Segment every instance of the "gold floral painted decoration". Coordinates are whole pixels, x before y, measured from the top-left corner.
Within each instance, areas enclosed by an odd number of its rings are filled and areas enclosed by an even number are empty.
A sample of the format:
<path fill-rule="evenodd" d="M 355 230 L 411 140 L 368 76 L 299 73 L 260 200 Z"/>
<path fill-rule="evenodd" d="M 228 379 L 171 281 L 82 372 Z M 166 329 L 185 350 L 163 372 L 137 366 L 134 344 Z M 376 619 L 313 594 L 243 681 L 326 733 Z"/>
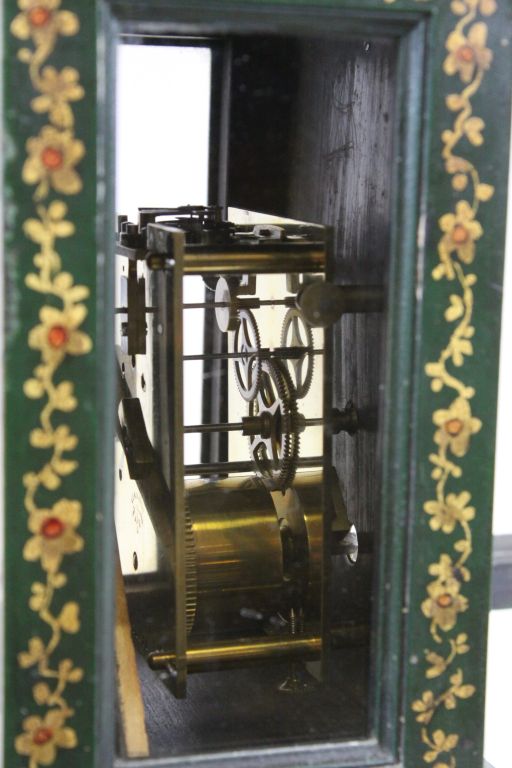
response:
<path fill-rule="evenodd" d="M 41 765 L 48 766 L 55 762 L 58 748 L 74 748 L 77 744 L 76 734 L 71 728 L 63 727 L 65 716 L 59 710 L 51 710 L 42 718 L 35 716 L 26 717 L 23 723 L 24 733 L 16 737 L 16 749 L 19 754 L 28 756 L 32 765 Z"/>
<path fill-rule="evenodd" d="M 82 184 L 81 179 L 75 168 L 76 164 L 84 157 L 84 147 L 82 142 L 74 138 L 70 130 L 61 130 L 48 125 L 42 128 L 39 136 L 29 139 L 27 143 L 28 156 L 23 167 L 22 177 L 24 182 L 31 185 L 37 184 L 34 199 L 41 199 L 47 196 L 50 188 L 62 194 L 76 194 L 82 190 Z M 53 112 L 57 107 L 49 109 Z"/>
<path fill-rule="evenodd" d="M 436 680 L 411 705 L 421 729 L 421 739 L 424 746 L 423 763 L 438 768 L 463 768 L 456 753 L 461 736 L 435 727 L 436 715 L 444 710 L 455 710 L 463 700 L 475 695 L 475 686 L 466 680 L 456 660 L 470 651 L 469 636 L 458 629 L 459 619 L 470 607 L 465 588 L 471 577 L 470 563 L 473 547 L 471 524 L 476 514 L 469 491 L 457 487 L 464 476 L 460 461 L 469 453 L 472 441 L 482 428 L 482 423 L 471 407 L 476 390 L 464 381 L 461 371 L 467 358 L 474 353 L 474 287 L 478 279 L 470 269 L 477 256 L 478 243 L 485 233 L 478 217 L 480 205 L 490 200 L 495 190 L 491 185 L 481 180 L 477 167 L 463 153 L 468 146 L 481 147 L 485 140 L 485 121 L 474 113 L 472 101 L 492 63 L 493 54 L 488 45 L 488 27 L 483 19 L 496 12 L 496 0 L 452 0 L 450 7 L 456 19 L 455 27 L 446 40 L 446 54 L 443 65 L 443 71 L 460 85 L 446 97 L 446 107 L 453 116 L 452 127 L 442 133 L 442 158 L 453 190 L 461 195 L 454 208 L 439 218 L 438 264 L 431 273 L 435 281 L 445 280 L 451 289 L 444 319 L 451 329 L 449 339 L 436 360 L 428 363 L 425 368 L 433 392 L 448 395 L 445 404 L 433 412 L 435 450 L 429 456 L 435 488 L 433 497 L 425 502 L 423 509 L 432 531 L 455 538 L 451 552 L 443 552 L 437 562 L 429 565 L 425 599 L 421 604 L 422 613 L 429 623 L 433 647 L 425 650 L 426 680 Z"/>
<path fill-rule="evenodd" d="M 40 466 L 24 473 L 24 501 L 29 535 L 23 549 L 23 559 L 40 564 L 41 579 L 32 584 L 28 605 L 41 621 L 41 630 L 27 641 L 26 649 L 17 654 L 20 668 L 37 670 L 37 679 L 32 688 L 33 702 L 39 709 L 22 720 L 22 732 L 14 739 L 17 753 L 27 758 L 28 768 L 55 764 L 60 750 L 78 746 L 78 735 L 69 723 L 75 713 L 67 700 L 67 685 L 81 682 L 84 670 L 58 652 L 63 634 L 76 634 L 80 628 L 80 611 L 78 601 L 59 597 L 67 586 L 66 559 L 85 548 L 79 529 L 83 514 L 82 504 L 61 494 L 62 479 L 78 470 L 78 463 L 72 456 L 79 439 L 61 417 L 78 407 L 73 382 L 59 376 L 59 370 L 68 358 L 87 354 L 92 348 L 91 338 L 81 329 L 87 314 L 88 287 L 76 284 L 71 273 L 63 269 L 58 242 L 75 234 L 75 226 L 68 218 L 68 205 L 60 199 L 47 200 L 51 194 L 75 195 L 82 190 L 82 180 L 77 167 L 86 152 L 83 142 L 75 136 L 72 103 L 85 97 L 78 70 L 68 66 L 61 69 L 46 64 L 61 36 L 73 36 L 80 30 L 77 14 L 61 8 L 61 0 L 17 0 L 20 11 L 11 24 L 11 34 L 32 45 L 18 50 L 18 58 L 27 65 L 31 83 L 37 94 L 30 103 L 32 111 L 47 118 L 37 135 L 28 139 L 21 175 L 25 184 L 34 187 L 34 216 L 24 220 L 23 232 L 36 248 L 33 260 L 35 270 L 26 275 L 25 282 L 29 289 L 42 297 L 38 321 L 28 334 L 28 346 L 40 356 L 32 375 L 23 385 L 26 398 L 41 401 L 39 421 L 29 435 L 30 446 L 45 452 Z M 42 507 L 38 500 L 39 492 L 44 490 L 46 499 L 53 493 L 53 500 Z"/>

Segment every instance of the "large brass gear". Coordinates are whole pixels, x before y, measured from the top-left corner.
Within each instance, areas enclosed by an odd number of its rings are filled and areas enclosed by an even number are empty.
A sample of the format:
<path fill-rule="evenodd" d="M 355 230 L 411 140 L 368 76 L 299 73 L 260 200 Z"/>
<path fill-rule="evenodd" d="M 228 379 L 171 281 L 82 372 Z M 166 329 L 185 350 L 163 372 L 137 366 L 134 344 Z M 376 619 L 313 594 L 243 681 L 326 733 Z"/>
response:
<path fill-rule="evenodd" d="M 191 633 L 195 622 L 197 606 L 197 561 L 195 537 L 189 508 L 185 496 L 185 570 L 186 592 L 186 620 L 187 636 Z"/>
<path fill-rule="evenodd" d="M 298 411 L 295 389 L 288 373 L 282 364 L 276 360 L 263 360 L 262 365 L 261 381 L 256 398 L 251 402 L 249 412 L 251 417 L 259 416 L 261 424 L 260 433 L 250 437 L 250 452 L 256 471 L 269 490 L 279 490 L 284 493 L 294 480 L 299 457 L 301 422 L 302 418 Z"/>
<path fill-rule="evenodd" d="M 313 335 L 310 327 L 299 310 L 291 307 L 286 314 L 283 323 L 281 335 L 281 347 L 291 347 L 306 348 L 304 355 L 296 359 L 286 360 L 286 365 L 289 373 L 292 367 L 297 398 L 303 398 L 308 392 L 312 382 L 314 370 Z"/>
<path fill-rule="evenodd" d="M 251 402 L 256 396 L 260 385 L 262 369 L 262 364 L 260 355 L 261 349 L 260 337 L 257 322 L 252 312 L 248 309 L 241 309 L 238 315 L 238 323 L 234 337 L 234 351 L 241 356 L 235 360 L 235 375 L 237 386 L 241 395 L 247 402 Z"/>

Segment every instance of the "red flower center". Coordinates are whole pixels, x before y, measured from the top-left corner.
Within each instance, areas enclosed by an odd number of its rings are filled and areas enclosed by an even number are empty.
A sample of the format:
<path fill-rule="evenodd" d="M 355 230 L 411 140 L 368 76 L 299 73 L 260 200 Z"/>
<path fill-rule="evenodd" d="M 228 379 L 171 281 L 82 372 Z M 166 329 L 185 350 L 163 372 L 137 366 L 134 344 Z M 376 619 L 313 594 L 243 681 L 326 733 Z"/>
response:
<path fill-rule="evenodd" d="M 64 157 L 62 151 L 54 147 L 45 147 L 41 154 L 41 160 L 44 166 L 51 170 L 55 170 L 62 166 Z"/>
<path fill-rule="evenodd" d="M 40 727 L 34 732 L 33 739 L 33 743 L 37 745 L 43 745 L 52 739 L 53 735 L 53 731 L 49 728 L 45 727 Z"/>
<path fill-rule="evenodd" d="M 61 325 L 55 325 L 50 328 L 48 335 L 48 340 L 51 346 L 55 348 L 59 348 L 65 345 L 69 338 L 69 334 L 67 328 Z"/>
<path fill-rule="evenodd" d="M 453 229 L 452 234 L 452 239 L 457 245 L 461 245 L 465 243 L 468 239 L 468 232 L 466 228 L 461 224 L 457 224 Z"/>
<path fill-rule="evenodd" d="M 37 6 L 29 11 L 28 16 L 29 22 L 32 26 L 37 27 L 41 27 L 47 24 L 52 14 L 50 10 L 41 6 Z"/>
<path fill-rule="evenodd" d="M 458 49 L 456 54 L 460 61 L 466 63 L 472 63 L 475 57 L 475 52 L 473 48 L 469 45 L 463 45 Z"/>
<path fill-rule="evenodd" d="M 437 604 L 442 608 L 446 608 L 451 606 L 453 602 L 452 596 L 446 593 L 444 593 L 437 598 Z"/>
<path fill-rule="evenodd" d="M 454 418 L 446 422 L 444 426 L 446 431 L 450 436 L 455 437 L 460 434 L 464 426 L 464 422 L 458 418 Z"/>
<path fill-rule="evenodd" d="M 450 595 L 445 592 L 444 595 L 439 595 L 436 602 L 440 608 L 449 608 L 452 603 L 453 603 L 453 599 L 451 595 Z"/>
<path fill-rule="evenodd" d="M 44 522 L 41 527 L 41 532 L 42 536 L 48 539 L 53 539 L 57 538 L 61 536 L 64 530 L 64 525 L 61 520 L 55 517 L 48 517 Z"/>

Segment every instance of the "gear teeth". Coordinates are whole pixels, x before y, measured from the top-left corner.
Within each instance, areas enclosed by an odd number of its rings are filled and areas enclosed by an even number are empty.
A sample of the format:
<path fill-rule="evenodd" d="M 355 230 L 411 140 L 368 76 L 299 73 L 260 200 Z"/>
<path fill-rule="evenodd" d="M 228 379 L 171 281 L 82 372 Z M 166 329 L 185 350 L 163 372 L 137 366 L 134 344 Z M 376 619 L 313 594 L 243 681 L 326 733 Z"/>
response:
<path fill-rule="evenodd" d="M 191 632 L 195 621 L 197 606 L 197 567 L 196 548 L 194 531 L 189 509 L 186 505 L 185 514 L 185 573 L 186 595 L 186 618 L 187 636 Z"/>
<path fill-rule="evenodd" d="M 262 370 L 269 378 L 272 383 L 276 399 L 279 399 L 282 423 L 281 432 L 281 450 L 278 470 L 264 471 L 256 451 L 262 442 L 262 438 L 258 436 L 250 438 L 250 450 L 258 473 L 270 490 L 280 490 L 284 493 L 293 481 L 298 464 L 300 441 L 297 422 L 298 408 L 294 385 L 287 369 L 276 360 L 270 360 L 262 362 Z M 259 412 L 263 412 L 266 406 L 262 404 L 261 391 L 259 391 L 257 404 L 261 407 Z M 250 403 L 250 415 L 254 415 L 255 403 Z"/>
<path fill-rule="evenodd" d="M 247 355 L 249 359 L 248 365 L 253 367 L 253 379 L 252 386 L 248 389 L 240 371 L 241 361 L 235 361 L 235 380 L 239 391 L 243 399 L 249 402 L 253 401 L 259 390 L 261 382 L 262 368 L 262 362 L 259 354 L 261 350 L 261 343 L 258 325 L 253 313 L 247 309 L 243 309 L 238 312 L 239 323 L 235 332 L 234 343 L 234 351 L 238 352 L 238 343 L 240 336 L 243 320 L 245 319 L 251 328 L 255 341 L 255 349 Z"/>
<path fill-rule="evenodd" d="M 290 405 L 290 413 L 289 418 L 290 422 L 289 429 L 289 442 L 291 446 L 288 453 L 288 460 L 286 463 L 286 471 L 282 489 L 283 493 L 292 483 L 297 471 L 300 448 L 300 434 L 298 430 L 298 407 L 294 384 L 287 368 L 282 365 L 284 378 L 289 391 Z"/>
<path fill-rule="evenodd" d="M 303 326 L 304 332 L 307 338 L 307 347 L 313 348 L 314 344 L 313 335 L 310 326 L 305 320 L 300 311 L 294 308 L 290 308 L 284 317 L 280 342 L 282 347 L 288 347 L 288 332 L 292 323 L 294 318 L 298 318 Z M 307 363 L 306 374 L 301 381 L 296 380 L 295 389 L 296 397 L 302 399 L 309 391 L 313 379 L 315 364 L 315 356 L 309 352 L 307 355 Z M 285 369 L 290 376 L 290 371 L 291 361 L 285 361 Z"/>

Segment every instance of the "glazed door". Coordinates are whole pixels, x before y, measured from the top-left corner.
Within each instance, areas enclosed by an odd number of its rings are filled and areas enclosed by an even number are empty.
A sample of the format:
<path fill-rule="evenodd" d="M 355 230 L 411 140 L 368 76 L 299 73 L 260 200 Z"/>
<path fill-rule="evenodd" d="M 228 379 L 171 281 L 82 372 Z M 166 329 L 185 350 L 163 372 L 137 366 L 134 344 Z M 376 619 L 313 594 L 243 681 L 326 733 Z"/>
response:
<path fill-rule="evenodd" d="M 9 0 L 4 10 L 5 430 L 5 763 L 23 766 L 167 766 L 186 763 L 302 765 L 481 768 L 491 525 L 490 519 L 500 310 L 496 287 L 501 285 L 510 93 L 510 8 L 500 0 L 374 0 L 318 2 L 109 2 Z M 138 222 L 114 219 L 116 50 L 128 44 L 209 49 L 211 56 L 207 199 L 199 210 L 186 199 L 158 209 L 142 198 Z M 138 660 L 133 683 L 143 705 L 132 728 L 148 737 L 137 757 L 126 745 L 126 718 L 115 672 L 129 660 L 114 651 L 121 595 L 129 607 L 128 651 Z M 180 402 L 195 385 L 184 369 L 193 357 L 200 360 L 201 425 L 185 423 Z M 196 309 L 205 312 L 195 350 L 181 349 L 181 327 Z M 157 121 L 159 105 L 134 88 L 132 112 Z M 191 432 L 202 434 L 197 462 L 182 457 Z M 139 531 L 146 517 L 156 533 L 151 554 Z M 186 299 L 189 281 L 198 281 L 200 298 Z M 187 121 L 183 105 L 176 100 L 175 120 Z M 123 579 L 115 573 L 119 549 Z"/>

